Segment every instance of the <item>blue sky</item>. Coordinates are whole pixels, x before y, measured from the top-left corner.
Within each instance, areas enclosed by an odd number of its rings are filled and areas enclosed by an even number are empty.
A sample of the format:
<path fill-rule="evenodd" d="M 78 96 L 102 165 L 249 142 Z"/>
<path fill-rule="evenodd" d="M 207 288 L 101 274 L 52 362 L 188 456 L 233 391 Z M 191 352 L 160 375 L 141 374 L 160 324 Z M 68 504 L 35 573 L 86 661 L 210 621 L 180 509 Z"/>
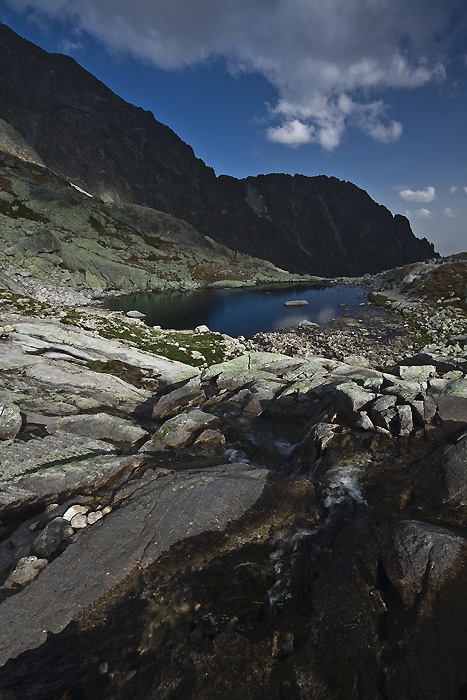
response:
<path fill-rule="evenodd" d="M 0 21 L 48 51 L 68 53 L 124 99 L 153 112 L 157 120 L 169 125 L 217 173 L 241 177 L 271 172 L 323 174 L 354 182 L 394 213 L 407 214 L 416 235 L 426 236 L 443 256 L 467 249 L 467 4 L 462 0 L 218 0 L 79 0 L 0 0 Z"/>

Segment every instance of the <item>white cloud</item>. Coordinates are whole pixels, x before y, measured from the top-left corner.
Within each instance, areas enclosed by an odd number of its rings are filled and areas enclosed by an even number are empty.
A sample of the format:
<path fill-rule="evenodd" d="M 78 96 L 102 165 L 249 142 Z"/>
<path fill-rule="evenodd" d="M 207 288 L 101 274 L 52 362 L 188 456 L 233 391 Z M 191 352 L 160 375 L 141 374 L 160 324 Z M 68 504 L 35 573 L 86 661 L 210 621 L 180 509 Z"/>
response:
<path fill-rule="evenodd" d="M 80 42 L 75 42 L 68 39 L 64 39 L 60 41 L 60 49 L 64 54 L 71 55 L 76 52 L 82 51 L 84 47 Z"/>
<path fill-rule="evenodd" d="M 277 104 L 270 114 L 273 124 L 267 131 L 268 138 L 296 147 L 302 143 L 317 143 L 330 150 L 338 145 L 348 127 L 356 127 L 377 141 L 389 143 L 398 139 L 403 131 L 401 123 L 387 115 L 387 107 L 378 98 L 385 89 L 414 89 L 430 82 L 443 80 L 453 12 L 458 12 L 457 20 L 467 15 L 464 0 L 375 0 L 205 0 L 132 0 L 131 4 L 125 0 L 6 0 L 16 10 L 34 9 L 56 18 L 71 18 L 77 31 L 86 31 L 102 42 L 110 51 L 125 52 L 164 69 L 177 69 L 222 56 L 233 73 L 257 72 L 265 76 L 278 92 Z"/>
<path fill-rule="evenodd" d="M 428 219 L 432 218 L 432 213 L 429 209 L 425 208 L 422 208 L 415 211 L 412 211 L 406 210 L 405 215 L 407 218 L 412 219 Z"/>
<path fill-rule="evenodd" d="M 467 195 L 467 186 L 462 188 L 464 189 L 464 190 Z"/>
<path fill-rule="evenodd" d="M 429 209 L 425 208 L 420 208 L 416 213 L 417 217 L 420 218 L 431 218 L 431 212 Z"/>
<path fill-rule="evenodd" d="M 451 186 L 449 190 L 450 193 L 452 194 L 456 192 L 457 188 L 457 186 Z"/>
<path fill-rule="evenodd" d="M 445 207 L 443 211 L 443 215 L 448 218 L 454 218 L 456 215 L 454 211 L 450 208 L 449 207 Z"/>
<path fill-rule="evenodd" d="M 307 143 L 315 139 L 312 127 L 306 125 L 298 119 L 294 119 L 283 125 L 282 126 L 272 127 L 267 130 L 267 137 L 270 141 L 280 143 L 294 147 Z"/>
<path fill-rule="evenodd" d="M 429 186 L 422 190 L 417 190 L 405 189 L 399 191 L 399 196 L 403 201 L 408 202 L 412 202 L 428 203 L 434 201 L 436 198 L 436 194 L 434 186 Z"/>

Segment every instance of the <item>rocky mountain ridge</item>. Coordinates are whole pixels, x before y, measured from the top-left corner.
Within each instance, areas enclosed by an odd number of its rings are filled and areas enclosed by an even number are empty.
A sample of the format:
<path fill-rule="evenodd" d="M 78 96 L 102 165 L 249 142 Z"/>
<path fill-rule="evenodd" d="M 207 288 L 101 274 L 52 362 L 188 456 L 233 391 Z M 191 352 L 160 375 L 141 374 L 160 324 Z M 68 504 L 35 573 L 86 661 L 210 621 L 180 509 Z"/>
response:
<path fill-rule="evenodd" d="M 184 289 L 300 281 L 302 277 L 284 272 L 269 262 L 238 253 L 200 234 L 189 224 L 166 213 L 132 204 L 106 203 L 85 193 L 67 180 L 34 161 L 34 152 L 19 151 L 19 140 L 9 129 L 9 147 L 17 156 L 0 150 L 0 276 L 9 291 L 19 293 L 34 291 L 37 300 L 46 301 L 49 296 L 55 298 L 57 289 L 61 288 L 65 303 L 74 304 L 73 299 L 84 295 L 89 298 L 134 291 Z M 16 271 L 16 277 L 6 271 L 10 268 Z M 35 290 L 31 289 L 31 280 L 36 280 Z"/>
<path fill-rule="evenodd" d="M 0 66 L 3 78 L 0 87 L 0 118 L 19 133 L 30 152 L 50 168 L 104 202 L 126 202 L 163 211 L 189 223 L 200 233 L 243 253 L 266 259 L 295 273 L 329 276 L 371 273 L 434 256 L 434 248 L 428 241 L 415 238 L 405 217 L 393 216 L 355 185 L 323 176 L 311 177 L 274 174 L 238 180 L 227 176 L 216 176 L 172 130 L 156 121 L 151 113 L 128 104 L 67 56 L 48 53 L 21 38 L 4 25 L 0 25 Z"/>

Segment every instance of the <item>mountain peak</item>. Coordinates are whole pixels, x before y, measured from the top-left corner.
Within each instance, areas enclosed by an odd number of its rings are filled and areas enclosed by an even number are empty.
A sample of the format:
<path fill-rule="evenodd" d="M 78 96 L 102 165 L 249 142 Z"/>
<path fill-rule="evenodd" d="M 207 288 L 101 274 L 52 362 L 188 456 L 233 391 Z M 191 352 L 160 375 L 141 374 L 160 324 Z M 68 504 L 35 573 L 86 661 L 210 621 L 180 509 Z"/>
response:
<path fill-rule="evenodd" d="M 293 272 L 332 276 L 370 273 L 433 256 L 433 246 L 425 240 L 416 239 L 406 218 L 393 216 L 354 184 L 331 177 L 275 174 L 244 178 L 217 177 L 171 129 L 157 121 L 151 113 L 127 103 L 72 59 L 58 54 L 50 54 L 18 36 L 5 25 L 0 25 L 0 66 L 2 77 L 0 88 L 0 118 L 10 125 L 45 165 L 105 201 L 122 201 L 160 210 L 187 221 L 202 234 L 241 252 L 266 259 Z"/>

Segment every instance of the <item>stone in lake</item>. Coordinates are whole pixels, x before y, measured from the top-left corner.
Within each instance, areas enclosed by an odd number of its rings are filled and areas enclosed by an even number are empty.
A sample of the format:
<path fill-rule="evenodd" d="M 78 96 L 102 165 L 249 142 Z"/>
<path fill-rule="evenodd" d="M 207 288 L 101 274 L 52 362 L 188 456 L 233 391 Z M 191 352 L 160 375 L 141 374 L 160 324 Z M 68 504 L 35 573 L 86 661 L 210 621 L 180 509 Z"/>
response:
<path fill-rule="evenodd" d="M 292 307 L 300 307 L 307 306 L 308 302 L 305 300 L 292 300 L 284 303 L 285 306 Z"/>

